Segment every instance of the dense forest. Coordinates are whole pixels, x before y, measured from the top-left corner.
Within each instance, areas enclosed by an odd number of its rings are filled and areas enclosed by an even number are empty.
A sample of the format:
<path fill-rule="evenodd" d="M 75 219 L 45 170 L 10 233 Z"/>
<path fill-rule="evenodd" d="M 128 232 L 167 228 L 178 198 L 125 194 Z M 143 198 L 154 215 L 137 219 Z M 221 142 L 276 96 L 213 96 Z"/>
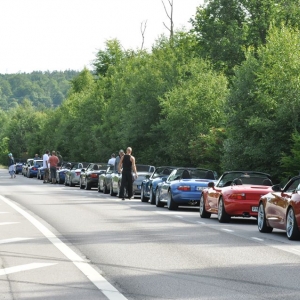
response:
<path fill-rule="evenodd" d="M 200 5 L 191 21 L 192 30 L 170 32 L 170 36 L 160 36 L 152 47 L 151 51 L 124 49 L 118 40 L 108 40 L 105 49 L 100 49 L 95 58 L 93 70 L 85 69 L 69 80 L 70 88 L 61 104 L 54 96 L 50 96 L 53 105 L 43 103 L 42 107 L 30 97 L 14 100 L 19 104 L 6 107 L 0 111 L 0 150 L 2 163 L 6 162 L 8 152 L 12 152 L 15 157 L 29 157 L 48 149 L 59 150 L 65 159 L 76 161 L 107 161 L 113 151 L 131 146 L 138 163 L 150 163 L 156 165 L 200 166 L 213 169 L 220 173 L 226 170 L 252 170 L 268 172 L 278 180 L 283 180 L 288 177 L 299 173 L 300 159 L 300 59 L 299 55 L 300 45 L 299 25 L 300 19 L 300 0 L 212 0 Z M 4 81 L 0 81 L 1 90 Z M 34 94 L 29 90 L 28 95 Z"/>
<path fill-rule="evenodd" d="M 58 107 L 67 96 L 70 88 L 70 80 L 74 78 L 79 72 L 70 70 L 66 71 L 43 72 L 39 71 L 33 72 L 29 74 L 25 73 L 11 74 L 0 74 L 0 108 L 6 111 L 16 107 L 26 99 L 32 102 L 33 106 L 42 107 Z"/>

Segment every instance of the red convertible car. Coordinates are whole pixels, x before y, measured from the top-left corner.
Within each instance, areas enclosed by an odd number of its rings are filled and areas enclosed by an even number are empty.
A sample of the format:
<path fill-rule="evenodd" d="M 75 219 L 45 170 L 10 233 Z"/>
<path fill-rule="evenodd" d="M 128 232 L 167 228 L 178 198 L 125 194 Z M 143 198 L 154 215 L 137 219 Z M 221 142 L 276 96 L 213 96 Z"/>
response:
<path fill-rule="evenodd" d="M 287 238 L 291 240 L 296 240 L 300 239 L 300 176 L 297 176 L 290 179 L 283 189 L 281 189 L 280 185 L 274 185 L 271 192 L 261 197 L 259 204 L 258 215 L 258 230 L 261 232 L 268 233 L 272 232 L 273 228 L 281 229 L 286 231 Z"/>
<path fill-rule="evenodd" d="M 269 174 L 252 171 L 229 171 L 231 172 L 226 172 L 221 176 L 216 184 L 212 182 L 208 183 L 208 188 L 204 189 L 200 201 L 199 209 L 201 218 L 210 218 L 211 214 L 217 214 L 219 222 L 222 223 L 230 222 L 231 216 L 254 217 L 258 217 L 258 206 L 260 197 L 272 191 L 272 182 Z"/>

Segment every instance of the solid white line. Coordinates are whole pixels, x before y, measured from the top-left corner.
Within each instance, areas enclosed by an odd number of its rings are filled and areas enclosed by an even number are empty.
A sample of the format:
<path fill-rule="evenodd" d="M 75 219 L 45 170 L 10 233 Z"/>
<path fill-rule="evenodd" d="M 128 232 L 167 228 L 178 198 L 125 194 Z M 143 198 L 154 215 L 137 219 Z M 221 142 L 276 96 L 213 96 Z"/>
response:
<path fill-rule="evenodd" d="M 264 239 L 257 238 L 255 237 L 250 237 L 253 239 L 259 241 L 264 241 Z"/>
<path fill-rule="evenodd" d="M 65 255 L 68 259 L 72 261 L 77 268 L 88 277 L 88 278 L 108 299 L 113 300 L 124 300 L 128 298 L 126 298 L 90 265 L 87 263 L 78 255 L 58 238 L 47 228 L 41 223 L 33 217 L 28 213 L 12 202 L 4 197 L 0 195 L 1 200 L 9 205 L 17 211 L 33 224 L 45 237 Z"/>
<path fill-rule="evenodd" d="M 235 232 L 233 230 L 222 228 L 221 230 L 228 232 Z"/>
<path fill-rule="evenodd" d="M 0 226 L 5 225 L 17 224 L 20 222 L 2 222 L 1 224 L 0 222 Z"/>
<path fill-rule="evenodd" d="M 0 214 L 8 214 L 10 212 L 0 212 Z"/>
<path fill-rule="evenodd" d="M 50 266 L 58 264 L 56 263 L 32 263 L 30 264 L 22 265 L 8 268 L 0 269 L 0 276 L 3 275 L 12 274 L 10 273 L 15 273 L 23 271 L 35 269 Z"/>
<path fill-rule="evenodd" d="M 0 240 L 0 244 L 12 243 L 16 242 L 30 240 L 34 238 L 10 238 L 12 239 L 8 239 Z"/>

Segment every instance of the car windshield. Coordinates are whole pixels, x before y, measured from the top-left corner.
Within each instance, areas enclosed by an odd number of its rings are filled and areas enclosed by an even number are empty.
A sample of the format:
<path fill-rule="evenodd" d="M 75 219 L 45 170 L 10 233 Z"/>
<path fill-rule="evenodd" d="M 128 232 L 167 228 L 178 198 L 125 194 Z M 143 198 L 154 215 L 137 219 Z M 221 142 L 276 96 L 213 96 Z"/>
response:
<path fill-rule="evenodd" d="M 137 165 L 139 164 L 136 165 L 137 171 L 138 172 L 149 172 L 150 166 L 148 165 Z"/>
<path fill-rule="evenodd" d="M 231 173 L 227 173 L 222 176 L 217 184 L 218 187 L 223 187 L 228 186 L 232 184 L 245 185 L 262 185 L 269 186 L 273 185 L 271 179 L 267 176 L 268 175 L 263 173 L 247 172 L 229 172 Z"/>
<path fill-rule="evenodd" d="M 34 166 L 42 166 L 43 165 L 43 161 L 41 160 L 35 160 L 34 162 Z"/>
<path fill-rule="evenodd" d="M 172 170 L 173 170 L 173 168 L 165 167 L 160 167 L 156 169 L 152 176 L 153 179 L 161 177 L 168 176 L 170 175 Z"/>

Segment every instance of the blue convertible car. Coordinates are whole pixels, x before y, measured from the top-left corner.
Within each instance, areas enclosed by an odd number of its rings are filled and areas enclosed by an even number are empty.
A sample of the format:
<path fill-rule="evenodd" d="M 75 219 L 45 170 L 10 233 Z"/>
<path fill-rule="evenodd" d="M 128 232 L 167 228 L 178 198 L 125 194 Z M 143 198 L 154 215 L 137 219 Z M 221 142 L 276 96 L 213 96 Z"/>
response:
<path fill-rule="evenodd" d="M 144 202 L 148 202 L 150 198 L 150 203 L 154 205 L 155 203 L 155 195 L 158 184 L 162 182 L 164 177 L 166 179 L 174 169 L 179 167 L 163 166 L 160 167 L 157 167 L 153 173 L 141 182 L 141 201 Z"/>
<path fill-rule="evenodd" d="M 168 178 L 161 178 L 164 180 L 158 184 L 158 188 L 156 190 L 155 198 L 156 206 L 159 207 L 167 206 L 169 210 L 176 210 L 180 206 L 194 205 L 199 205 L 201 195 L 203 189 L 207 187 L 209 182 L 216 181 L 216 172 L 207 169 L 197 168 L 176 168 L 171 173 Z"/>

